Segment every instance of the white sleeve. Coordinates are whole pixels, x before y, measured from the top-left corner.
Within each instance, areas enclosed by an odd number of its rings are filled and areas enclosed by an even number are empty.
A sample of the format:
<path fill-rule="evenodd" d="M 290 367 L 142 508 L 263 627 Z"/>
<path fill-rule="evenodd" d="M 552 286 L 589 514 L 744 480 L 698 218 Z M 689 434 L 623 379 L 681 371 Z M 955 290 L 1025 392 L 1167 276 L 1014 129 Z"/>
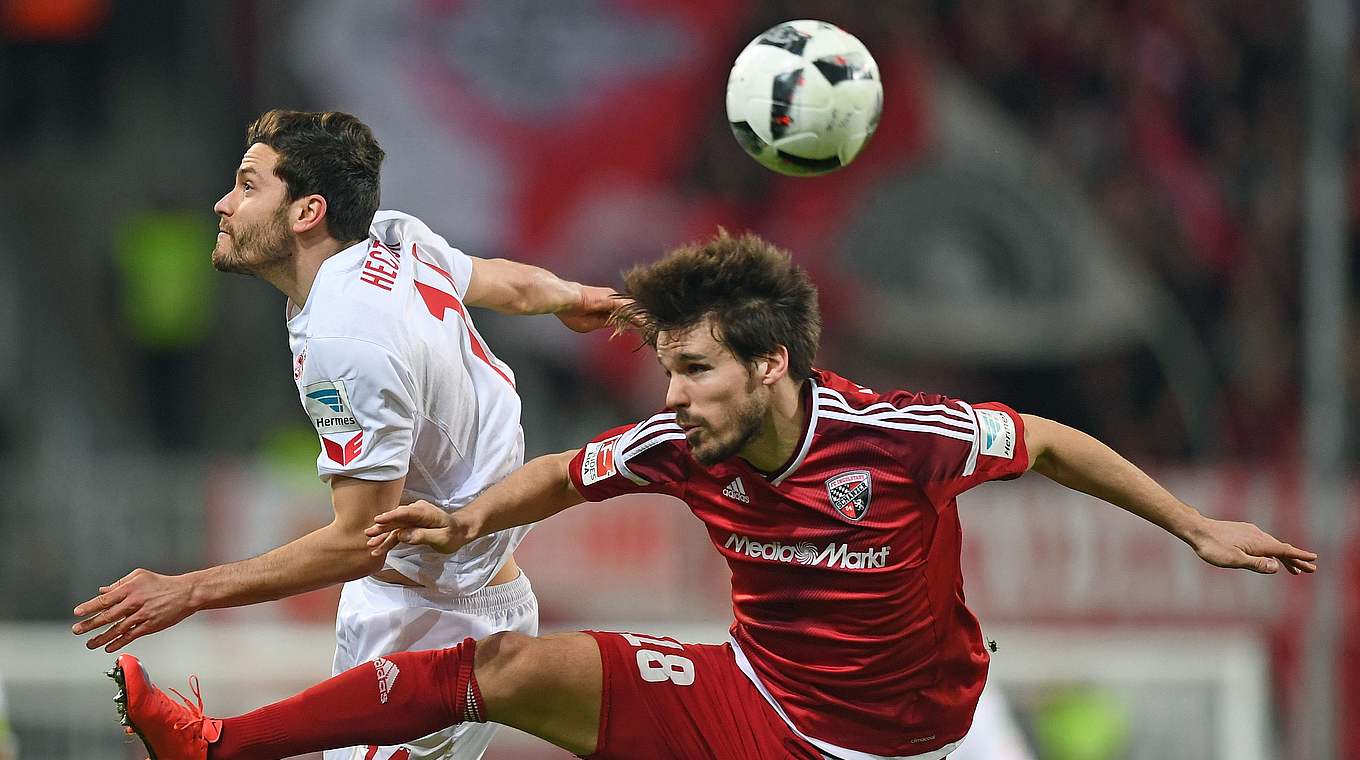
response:
<path fill-rule="evenodd" d="M 381 210 L 375 216 L 370 230 L 373 235 L 390 247 L 408 250 L 413 243 L 417 248 L 417 253 L 427 264 L 431 264 L 447 272 L 453 281 L 457 297 L 461 300 L 465 297 L 472 275 L 472 259 L 460 250 L 450 245 L 445 238 L 431 230 L 424 222 L 417 218 L 399 211 Z"/>
<path fill-rule="evenodd" d="M 299 384 L 302 403 L 321 441 L 321 449 L 317 461 L 318 474 L 324 481 L 336 474 L 374 482 L 395 480 L 407 475 L 412 448 L 416 415 L 415 386 L 411 374 L 398 358 L 380 346 L 364 340 L 340 337 L 311 339 L 307 344 L 303 375 Z"/>

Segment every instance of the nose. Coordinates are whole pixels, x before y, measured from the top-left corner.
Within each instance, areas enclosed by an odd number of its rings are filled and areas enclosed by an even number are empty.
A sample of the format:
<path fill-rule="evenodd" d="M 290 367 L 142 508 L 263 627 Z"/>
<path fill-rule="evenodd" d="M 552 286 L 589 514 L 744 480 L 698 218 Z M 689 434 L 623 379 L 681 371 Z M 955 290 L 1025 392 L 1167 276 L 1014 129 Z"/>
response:
<path fill-rule="evenodd" d="M 682 409 L 688 406 L 689 400 L 684 377 L 679 374 L 673 374 L 669 380 L 666 396 L 666 407 L 672 410 L 677 410 Z"/>
<path fill-rule="evenodd" d="M 229 202 L 233 193 L 229 192 L 217 201 L 213 208 L 214 212 L 220 216 L 229 216 Z"/>

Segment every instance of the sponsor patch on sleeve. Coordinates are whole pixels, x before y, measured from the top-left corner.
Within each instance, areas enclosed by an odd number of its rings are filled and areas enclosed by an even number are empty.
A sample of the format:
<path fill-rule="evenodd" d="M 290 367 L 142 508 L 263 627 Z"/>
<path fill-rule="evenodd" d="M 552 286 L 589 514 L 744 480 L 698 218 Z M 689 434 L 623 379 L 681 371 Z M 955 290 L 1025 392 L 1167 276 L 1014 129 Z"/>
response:
<path fill-rule="evenodd" d="M 1015 447 L 1016 432 L 1013 419 L 1006 413 L 999 410 L 977 409 L 976 413 L 979 424 L 979 454 L 1008 459 L 1013 459 Z"/>
<path fill-rule="evenodd" d="M 359 431 L 352 434 L 347 433 L 343 435 L 322 435 L 321 438 L 326 455 L 332 461 L 341 466 L 348 465 L 359 457 L 363 450 L 363 432 Z"/>
<path fill-rule="evenodd" d="M 343 381 L 323 381 L 304 386 L 302 395 L 304 407 L 318 433 L 323 437 L 340 433 L 357 432 L 362 429 L 353 412 Z"/>
<path fill-rule="evenodd" d="M 613 476 L 617 471 L 614 459 L 615 455 L 615 448 L 620 436 L 616 436 L 601 442 L 587 444 L 581 467 L 581 480 L 584 485 L 590 485 Z"/>

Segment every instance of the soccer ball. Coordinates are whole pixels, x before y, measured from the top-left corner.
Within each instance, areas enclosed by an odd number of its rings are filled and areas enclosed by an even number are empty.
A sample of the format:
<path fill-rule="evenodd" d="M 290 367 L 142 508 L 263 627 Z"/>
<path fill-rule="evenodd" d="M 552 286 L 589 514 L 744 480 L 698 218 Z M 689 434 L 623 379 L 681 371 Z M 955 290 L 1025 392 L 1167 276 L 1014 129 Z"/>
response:
<path fill-rule="evenodd" d="M 761 164 L 780 173 L 800 176 L 824 174 L 852 162 L 877 127 L 882 112 L 883 94 L 877 65 L 860 40 L 832 24 L 811 20 L 796 20 L 777 25 L 750 42 L 737 58 L 729 76 L 725 103 L 731 128 L 740 146 Z"/>

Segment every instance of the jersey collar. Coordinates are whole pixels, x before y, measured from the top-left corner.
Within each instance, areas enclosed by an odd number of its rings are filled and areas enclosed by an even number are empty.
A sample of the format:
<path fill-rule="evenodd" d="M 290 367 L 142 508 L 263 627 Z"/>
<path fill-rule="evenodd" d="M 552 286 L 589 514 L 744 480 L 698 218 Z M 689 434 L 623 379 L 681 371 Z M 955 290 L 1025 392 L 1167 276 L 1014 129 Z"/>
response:
<path fill-rule="evenodd" d="M 773 474 L 765 474 L 772 486 L 777 486 L 799 468 L 808 454 L 817 425 L 818 417 L 817 405 L 815 401 L 818 384 L 816 376 L 812 375 L 808 379 L 802 395 L 802 401 L 805 413 L 804 429 L 800 445 L 788 462 Z"/>
<path fill-rule="evenodd" d="M 285 300 L 285 323 L 291 333 L 301 333 L 305 328 L 312 305 L 321 290 L 320 283 L 323 277 L 328 275 L 333 270 L 342 270 L 345 264 L 336 262 L 354 258 L 356 254 L 360 256 L 372 242 L 372 236 L 341 250 L 323 260 L 319 267 L 304 305 L 300 307 L 290 299 Z"/>

